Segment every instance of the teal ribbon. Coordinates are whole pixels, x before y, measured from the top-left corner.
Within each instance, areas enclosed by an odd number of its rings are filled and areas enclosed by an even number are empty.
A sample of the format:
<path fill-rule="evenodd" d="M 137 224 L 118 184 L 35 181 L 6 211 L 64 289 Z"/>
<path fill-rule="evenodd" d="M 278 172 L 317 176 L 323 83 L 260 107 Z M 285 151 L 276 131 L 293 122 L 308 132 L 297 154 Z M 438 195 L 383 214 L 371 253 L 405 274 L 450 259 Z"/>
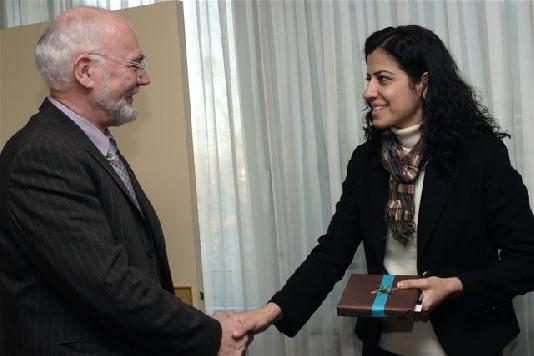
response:
<path fill-rule="evenodd" d="M 387 290 L 391 289 L 395 276 L 391 275 L 384 275 L 380 284 L 379 290 L 377 291 L 375 299 L 372 306 L 372 317 L 385 317 L 384 309 L 388 299 L 389 294 L 381 291 L 380 290 Z"/>

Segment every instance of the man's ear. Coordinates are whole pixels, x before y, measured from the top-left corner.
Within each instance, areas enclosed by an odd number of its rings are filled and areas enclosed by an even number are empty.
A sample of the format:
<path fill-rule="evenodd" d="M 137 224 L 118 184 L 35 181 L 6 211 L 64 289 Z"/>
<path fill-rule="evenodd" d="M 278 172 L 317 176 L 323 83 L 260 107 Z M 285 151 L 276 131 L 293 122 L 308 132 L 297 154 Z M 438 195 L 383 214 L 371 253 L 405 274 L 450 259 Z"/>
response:
<path fill-rule="evenodd" d="M 82 87 L 87 88 L 93 88 L 94 84 L 94 78 L 96 66 L 95 67 L 95 62 L 91 60 L 88 55 L 81 55 L 77 57 L 74 63 L 74 78 Z"/>
<path fill-rule="evenodd" d="M 426 98 L 428 87 L 428 81 L 429 77 L 428 72 L 424 72 L 422 75 L 420 80 L 418 84 L 418 88 L 421 92 L 421 94 L 422 98 Z"/>

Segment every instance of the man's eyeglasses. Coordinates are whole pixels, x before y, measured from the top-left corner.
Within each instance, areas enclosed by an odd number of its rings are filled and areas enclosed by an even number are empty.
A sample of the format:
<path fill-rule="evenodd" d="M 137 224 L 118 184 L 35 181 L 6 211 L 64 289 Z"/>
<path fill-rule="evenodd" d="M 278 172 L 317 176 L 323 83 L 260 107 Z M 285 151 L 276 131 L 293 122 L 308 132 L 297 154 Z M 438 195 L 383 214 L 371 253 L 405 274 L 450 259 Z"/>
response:
<path fill-rule="evenodd" d="M 140 61 L 135 61 L 121 58 L 110 55 L 97 53 L 89 53 L 89 55 L 98 56 L 115 60 L 119 62 L 120 62 L 126 66 L 131 68 L 135 68 L 138 72 L 140 74 L 141 74 L 146 71 L 147 65 L 147 63 L 143 57 Z"/>

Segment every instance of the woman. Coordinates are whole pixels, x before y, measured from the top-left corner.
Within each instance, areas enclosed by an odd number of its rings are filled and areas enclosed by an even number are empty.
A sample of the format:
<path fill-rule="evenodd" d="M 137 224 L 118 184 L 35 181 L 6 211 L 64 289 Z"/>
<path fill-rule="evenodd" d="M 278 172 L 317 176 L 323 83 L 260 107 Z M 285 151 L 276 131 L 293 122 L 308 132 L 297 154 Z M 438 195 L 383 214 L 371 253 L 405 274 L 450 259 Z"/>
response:
<path fill-rule="evenodd" d="M 432 31 L 413 25 L 386 28 L 372 34 L 366 41 L 367 87 L 363 95 L 369 108 L 366 120 L 366 143 L 356 148 L 349 163 L 341 197 L 327 232 L 283 287 L 264 308 L 240 315 L 244 328 L 235 337 L 248 330 L 259 332 L 274 322 L 281 332 L 293 337 L 319 306 L 349 265 L 359 244 L 363 242 L 369 274 L 406 274 L 431 275 L 427 278 L 400 282 L 398 288 L 417 288 L 422 290 L 424 311 L 429 312 L 429 320 L 359 319 L 355 331 L 364 344 L 364 355 L 499 355 L 507 344 L 518 334 L 519 330 L 511 299 L 534 289 L 534 219 L 529 205 L 528 194 L 519 174 L 511 167 L 506 149 L 501 139 L 505 137 L 485 108 L 476 99 L 472 89 L 460 78 L 455 62 L 442 42 Z"/>

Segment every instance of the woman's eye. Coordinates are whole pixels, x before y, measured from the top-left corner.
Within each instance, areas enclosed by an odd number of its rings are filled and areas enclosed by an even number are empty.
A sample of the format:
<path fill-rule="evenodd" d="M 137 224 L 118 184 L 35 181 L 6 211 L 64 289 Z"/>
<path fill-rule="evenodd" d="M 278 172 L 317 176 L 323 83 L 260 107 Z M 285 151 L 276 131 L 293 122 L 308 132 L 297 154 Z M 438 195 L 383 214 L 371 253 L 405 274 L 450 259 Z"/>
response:
<path fill-rule="evenodd" d="M 391 79 L 391 78 L 384 76 L 378 76 L 377 78 L 380 83 L 384 84 L 390 81 Z"/>

